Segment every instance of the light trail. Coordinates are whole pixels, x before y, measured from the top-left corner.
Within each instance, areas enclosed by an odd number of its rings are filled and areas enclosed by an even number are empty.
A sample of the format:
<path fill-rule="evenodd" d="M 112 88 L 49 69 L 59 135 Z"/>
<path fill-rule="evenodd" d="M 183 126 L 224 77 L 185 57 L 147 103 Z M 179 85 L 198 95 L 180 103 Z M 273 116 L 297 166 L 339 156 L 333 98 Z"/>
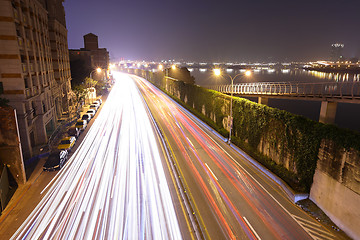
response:
<path fill-rule="evenodd" d="M 58 174 L 55 179 L 46 189 L 44 196 L 39 204 L 11 239 L 181 239 L 182 237 L 163 166 L 155 135 L 140 94 L 132 79 L 126 75 L 114 74 L 117 81 L 97 118 L 81 144 L 66 165 Z"/>

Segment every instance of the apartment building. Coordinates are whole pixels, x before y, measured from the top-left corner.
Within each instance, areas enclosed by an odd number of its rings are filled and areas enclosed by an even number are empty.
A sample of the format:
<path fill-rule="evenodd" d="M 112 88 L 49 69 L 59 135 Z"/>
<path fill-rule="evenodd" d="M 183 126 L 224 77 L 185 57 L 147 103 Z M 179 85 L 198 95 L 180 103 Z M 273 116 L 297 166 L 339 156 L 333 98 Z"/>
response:
<path fill-rule="evenodd" d="M 10 100 L 9 104 L 16 109 L 22 149 L 24 158 L 32 157 L 34 147 L 47 143 L 49 137 L 56 127 L 60 118 L 68 115 L 72 105 L 72 98 L 70 82 L 70 68 L 67 41 L 67 34 L 63 4 L 63 0 L 0 0 L 0 97 Z"/>

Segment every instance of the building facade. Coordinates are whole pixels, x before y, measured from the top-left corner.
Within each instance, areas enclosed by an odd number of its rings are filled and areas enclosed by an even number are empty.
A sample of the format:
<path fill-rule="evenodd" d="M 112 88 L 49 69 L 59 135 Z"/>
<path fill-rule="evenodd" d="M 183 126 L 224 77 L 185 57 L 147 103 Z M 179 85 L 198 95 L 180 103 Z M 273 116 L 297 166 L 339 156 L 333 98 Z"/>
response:
<path fill-rule="evenodd" d="M 80 58 L 85 64 L 89 64 L 91 70 L 93 70 L 97 68 L 101 68 L 103 70 L 101 74 L 94 74 L 93 77 L 97 80 L 102 78 L 106 78 L 106 74 L 109 66 L 109 53 L 106 48 L 98 48 L 98 36 L 92 33 L 84 35 L 84 48 L 78 49 L 73 49 L 69 50 L 71 61 L 75 60 Z"/>
<path fill-rule="evenodd" d="M 16 109 L 22 149 L 24 158 L 32 157 L 34 147 L 47 143 L 49 137 L 56 127 L 58 119 L 69 112 L 71 94 L 70 77 L 70 68 L 67 43 L 67 34 L 63 4 L 63 0 L 1 0 L 0 5 L 0 81 L 1 97 L 10 100 L 9 105 Z"/>
<path fill-rule="evenodd" d="M 330 55 L 331 61 L 335 62 L 342 61 L 344 60 L 343 53 L 344 44 L 340 43 L 335 43 L 331 45 L 331 50 Z"/>

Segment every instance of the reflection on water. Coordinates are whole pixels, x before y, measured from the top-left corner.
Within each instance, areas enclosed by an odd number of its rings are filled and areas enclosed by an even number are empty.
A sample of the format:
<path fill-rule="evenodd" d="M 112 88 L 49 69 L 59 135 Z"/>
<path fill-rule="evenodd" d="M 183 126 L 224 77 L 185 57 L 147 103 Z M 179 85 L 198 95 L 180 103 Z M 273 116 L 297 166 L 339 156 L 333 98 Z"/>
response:
<path fill-rule="evenodd" d="M 313 71 L 308 71 L 301 69 L 276 69 L 264 67 L 260 68 L 253 69 L 253 75 L 249 78 L 240 77 L 235 80 L 236 83 L 247 82 L 327 82 L 325 81 L 343 82 L 360 81 L 360 74 L 338 73 L 328 73 Z M 226 76 L 220 77 L 215 77 L 212 71 L 205 68 L 191 68 L 191 74 L 196 78 L 195 82 L 199 85 L 209 85 L 230 84 L 230 79 Z M 245 69 L 226 69 L 225 75 L 229 75 L 234 76 L 237 74 L 245 72 Z"/>

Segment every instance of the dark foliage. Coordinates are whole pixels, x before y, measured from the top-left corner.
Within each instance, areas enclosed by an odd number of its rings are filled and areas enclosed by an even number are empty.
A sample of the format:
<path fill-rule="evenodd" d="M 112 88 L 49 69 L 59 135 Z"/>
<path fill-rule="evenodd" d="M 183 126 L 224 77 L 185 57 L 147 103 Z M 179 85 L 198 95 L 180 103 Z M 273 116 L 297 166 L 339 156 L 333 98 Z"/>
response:
<path fill-rule="evenodd" d="M 195 78 L 192 76 L 191 75 L 189 71 L 186 67 L 180 67 L 182 68 L 177 68 L 174 70 L 171 68 L 168 69 L 169 74 L 169 78 L 170 77 L 177 79 L 186 83 L 193 84 L 195 83 Z"/>

